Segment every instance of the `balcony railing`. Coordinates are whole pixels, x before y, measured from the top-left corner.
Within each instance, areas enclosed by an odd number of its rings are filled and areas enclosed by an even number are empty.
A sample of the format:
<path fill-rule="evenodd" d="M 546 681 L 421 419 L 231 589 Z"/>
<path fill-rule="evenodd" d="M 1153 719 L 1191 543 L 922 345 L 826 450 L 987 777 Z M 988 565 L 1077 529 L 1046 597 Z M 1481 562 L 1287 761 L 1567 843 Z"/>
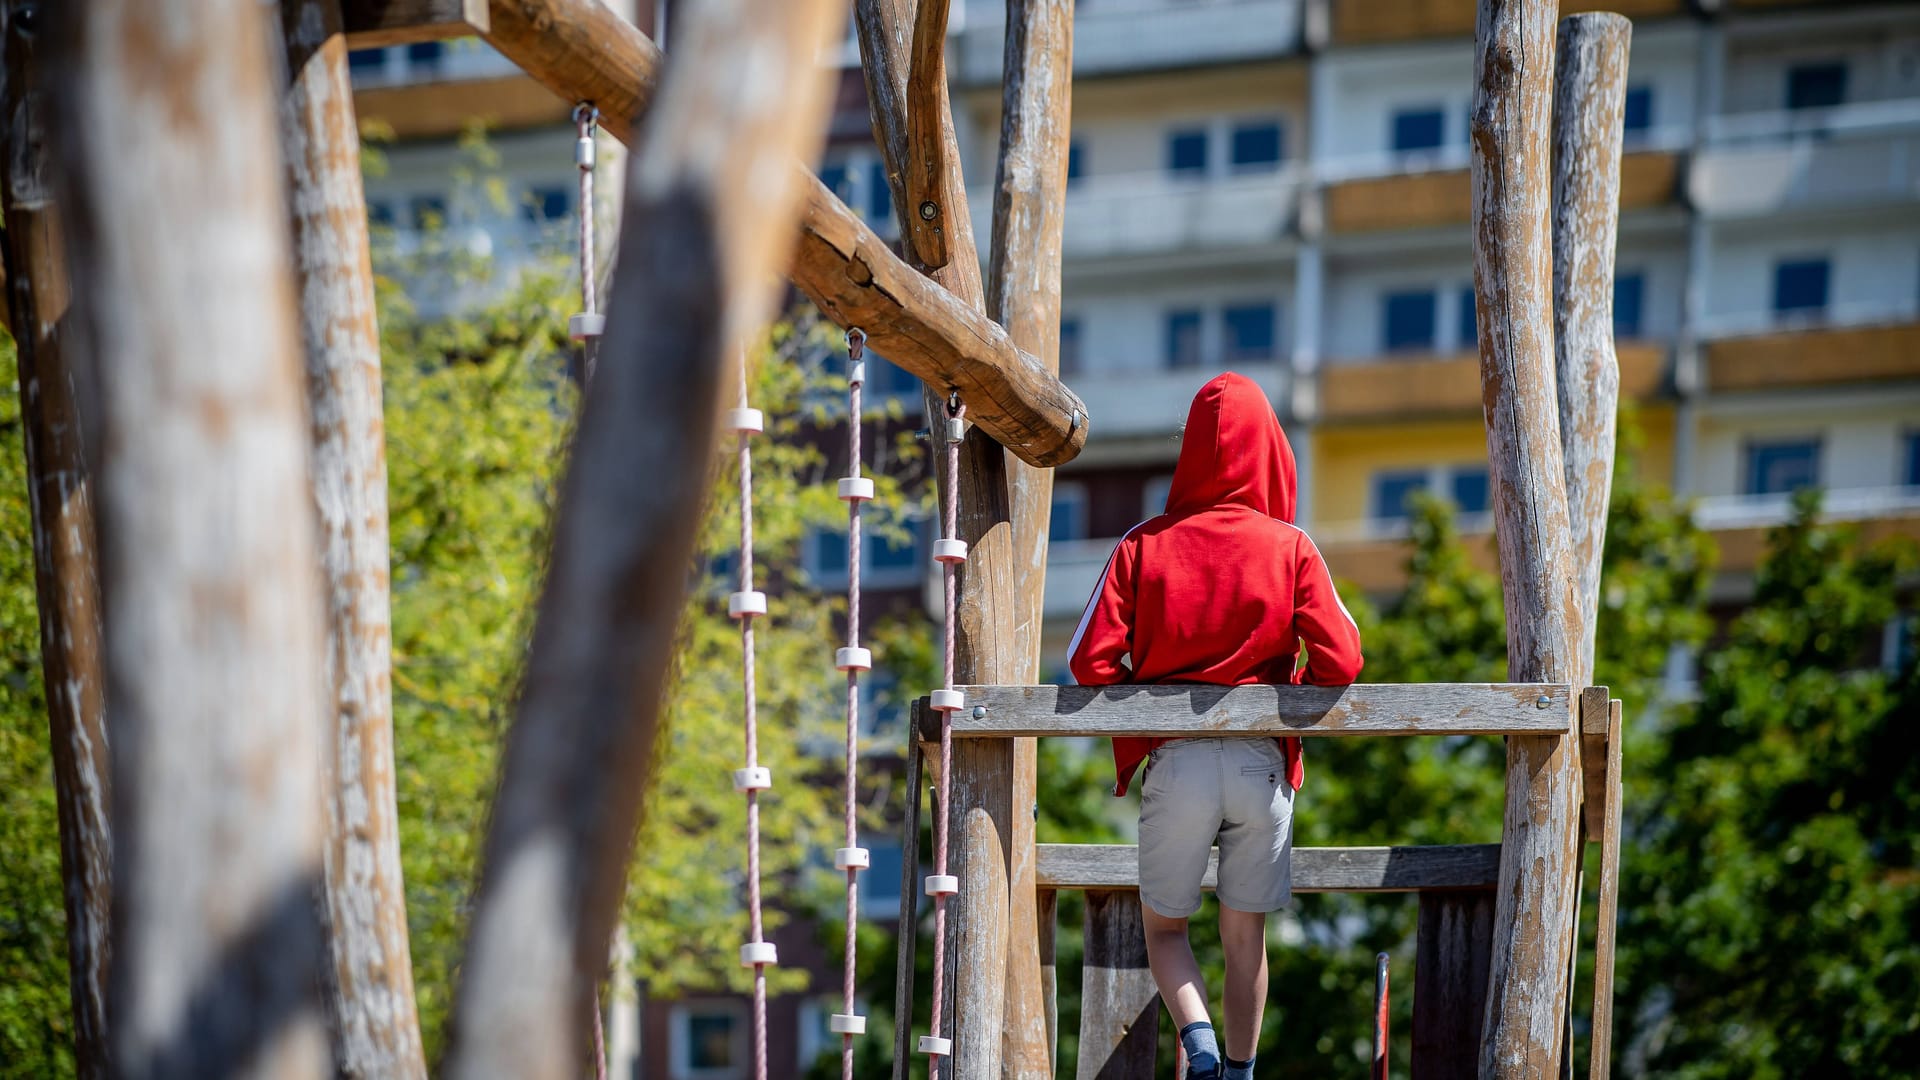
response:
<path fill-rule="evenodd" d="M 1706 216 L 1722 218 L 1764 215 L 1799 206 L 1855 205 L 1877 201 L 1911 200 L 1920 195 L 1920 99 L 1909 98 L 1816 109 L 1720 116 L 1707 122 L 1706 143 L 1691 167 L 1688 185 L 1692 201 Z"/>
<path fill-rule="evenodd" d="M 1219 63 L 1285 56 L 1297 50 L 1301 38 L 1301 0 L 1102 0 L 1074 19 L 1073 71 L 1076 76 L 1181 67 L 1202 63 Z M 980 4 L 961 39 L 956 73 L 962 82 L 972 85 L 996 84 L 1000 80 L 1004 46 L 1004 11 L 996 4 Z"/>
<path fill-rule="evenodd" d="M 1063 250 L 1066 259 L 1093 259 L 1261 247 L 1281 243 L 1293 232 L 1303 179 L 1300 168 L 1284 167 L 1276 171 L 1223 177 L 1186 179 L 1159 172 L 1087 177 L 1070 185 L 1066 199 Z M 982 252 L 988 244 L 992 207 L 990 190 L 980 189 L 969 195 L 974 227 Z"/>
<path fill-rule="evenodd" d="M 1920 322 L 1920 300 L 1913 297 L 1889 297 L 1878 299 L 1854 300 L 1818 308 L 1796 311 L 1755 310 L 1709 314 L 1701 318 L 1696 327 L 1697 336 L 1704 341 L 1772 334 L 1896 325 Z"/>
<path fill-rule="evenodd" d="M 1699 526 L 1710 531 L 1773 527 L 1789 521 L 1792 511 L 1792 496 L 1785 494 L 1763 495 L 1722 495 L 1701 497 L 1694 502 L 1694 519 Z M 1846 521 L 1864 521 L 1920 515 L 1920 486 L 1870 488 L 1838 488 L 1825 491 L 1821 504 L 1822 517 L 1829 520 Z"/>

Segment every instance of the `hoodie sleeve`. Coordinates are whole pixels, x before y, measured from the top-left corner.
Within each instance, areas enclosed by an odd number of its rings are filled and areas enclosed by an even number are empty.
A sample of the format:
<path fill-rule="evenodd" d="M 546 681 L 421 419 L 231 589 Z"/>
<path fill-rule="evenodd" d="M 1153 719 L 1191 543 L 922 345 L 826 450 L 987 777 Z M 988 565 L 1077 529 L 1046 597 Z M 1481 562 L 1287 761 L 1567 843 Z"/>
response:
<path fill-rule="evenodd" d="M 1295 627 L 1307 650 L 1307 663 L 1296 675 L 1296 681 L 1310 685 L 1337 686 L 1353 683 L 1363 667 L 1359 630 L 1337 593 L 1325 562 L 1311 540 L 1302 535 L 1295 580 Z"/>
<path fill-rule="evenodd" d="M 1122 659 L 1131 652 L 1138 543 L 1130 533 L 1117 545 L 1085 610 L 1069 647 L 1069 668 L 1080 685 L 1112 685 L 1131 681 L 1133 673 Z"/>

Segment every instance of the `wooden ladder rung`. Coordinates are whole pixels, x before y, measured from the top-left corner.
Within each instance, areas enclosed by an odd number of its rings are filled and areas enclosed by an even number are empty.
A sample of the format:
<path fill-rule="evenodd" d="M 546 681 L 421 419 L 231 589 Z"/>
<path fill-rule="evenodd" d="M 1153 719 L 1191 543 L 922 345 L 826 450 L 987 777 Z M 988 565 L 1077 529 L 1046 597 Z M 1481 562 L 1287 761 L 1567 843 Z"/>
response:
<path fill-rule="evenodd" d="M 1292 856 L 1292 886 L 1295 893 L 1344 892 L 1403 892 L 1427 890 L 1492 888 L 1497 884 L 1500 844 L 1429 846 L 1296 848 Z M 1037 885 L 1042 888 L 1077 890 L 1138 889 L 1137 849 L 1134 845 L 1038 844 L 1036 848 Z M 1202 888 L 1215 889 L 1218 857 L 1217 848 L 1210 855 Z"/>

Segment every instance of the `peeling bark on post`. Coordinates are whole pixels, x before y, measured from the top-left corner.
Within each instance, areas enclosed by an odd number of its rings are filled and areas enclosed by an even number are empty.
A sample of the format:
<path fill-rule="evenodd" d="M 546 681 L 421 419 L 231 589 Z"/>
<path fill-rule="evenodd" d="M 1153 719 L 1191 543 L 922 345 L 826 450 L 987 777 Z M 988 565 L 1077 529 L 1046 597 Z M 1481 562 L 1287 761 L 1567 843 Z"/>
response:
<path fill-rule="evenodd" d="M 1558 405 L 1577 588 L 1579 637 L 1567 678 L 1577 687 L 1591 683 L 1602 553 L 1614 460 L 1619 374 L 1611 321 L 1624 101 L 1631 29 L 1628 19 L 1615 14 L 1589 13 L 1566 17 L 1559 25 L 1553 120 L 1553 281 Z"/>
<path fill-rule="evenodd" d="M 135 1076 L 316 1078 L 328 1072 L 327 1038 L 316 988 L 324 949 L 313 900 L 322 876 L 320 774 L 324 632 L 295 308 L 289 282 L 283 173 L 278 156 L 267 9 L 252 0 L 94 0 L 51 7 L 53 136 L 72 198 L 65 211 L 76 301 L 73 355 L 97 366 L 102 394 L 101 525 L 113 770 L 114 887 L 110 1034 L 116 1073 Z"/>
<path fill-rule="evenodd" d="M 380 352 L 356 127 L 339 0 L 282 0 L 289 78 L 282 113 L 313 455 L 313 492 L 320 519 L 328 621 L 329 721 L 324 749 L 327 837 L 321 909 L 330 946 L 327 987 L 330 1035 L 338 1074 L 351 1077 L 425 1077 L 426 1071 L 414 998 L 398 831 L 391 701 L 389 561 Z"/>
<path fill-rule="evenodd" d="M 0 123 L 4 123 L 4 183 L 8 313 L 16 346 L 29 500 L 31 506 L 43 682 L 46 693 L 60 837 L 69 981 L 78 1076 L 90 1079 L 107 1075 L 108 1055 L 106 1022 L 112 846 L 109 818 L 109 769 L 92 479 L 86 463 L 76 391 L 63 346 L 70 291 L 44 132 L 46 102 L 38 56 L 37 2 L 10 0 L 4 7 L 5 86 L 0 92 Z"/>
<path fill-rule="evenodd" d="M 816 61 L 838 24 L 830 0 L 712 0 L 688 11 L 683 62 L 668 75 L 629 173 L 624 229 L 601 365 L 586 399 L 558 514 L 549 577 L 539 609 L 522 699 L 507 745 L 460 989 L 448 1075 L 460 1077 L 561 1078 L 578 1069 L 627 873 L 714 445 L 720 403 L 742 346 L 760 327 L 774 298 L 773 275 L 791 256 L 801 176 L 792 163 L 817 151 L 824 127 L 827 73 Z"/>
<path fill-rule="evenodd" d="M 1471 174 L 1483 398 L 1508 633 L 1509 675 L 1514 681 L 1565 682 L 1575 661 L 1579 616 L 1555 388 L 1548 171 L 1556 4 L 1549 0 L 1479 0 L 1472 114 Z M 1507 792 L 1487 1013 L 1479 1060 L 1483 1077 L 1545 1076 L 1558 1067 L 1563 1040 L 1574 900 L 1581 777 L 1576 740 L 1570 736 L 1510 736 L 1507 745 Z"/>

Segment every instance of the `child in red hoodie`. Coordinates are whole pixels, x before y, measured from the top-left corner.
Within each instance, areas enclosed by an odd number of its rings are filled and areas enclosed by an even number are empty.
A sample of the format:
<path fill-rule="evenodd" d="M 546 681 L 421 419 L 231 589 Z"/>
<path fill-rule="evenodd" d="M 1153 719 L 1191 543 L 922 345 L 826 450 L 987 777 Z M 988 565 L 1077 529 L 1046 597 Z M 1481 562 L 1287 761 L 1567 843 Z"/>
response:
<path fill-rule="evenodd" d="M 1165 513 L 1134 528 L 1119 542 L 1070 645 L 1070 670 L 1080 684 L 1162 683 L 1343 685 L 1353 681 L 1363 666 L 1358 630 L 1336 593 L 1326 565 L 1308 536 L 1293 524 L 1297 483 L 1291 450 L 1264 392 L 1244 376 L 1227 373 L 1208 381 L 1192 402 Z M 1266 914 L 1289 903 L 1292 803 L 1305 772 L 1298 738 L 1113 739 L 1119 796 L 1143 760 L 1147 761 L 1140 815 L 1139 875 L 1150 967 L 1181 1033 L 1193 1078 L 1250 1079 L 1267 987 Z M 1224 1005 L 1228 1037 L 1224 1061 L 1207 1013 L 1205 990 L 1188 940 L 1187 919 L 1198 909 L 1210 845 L 1220 847 L 1217 893 L 1226 970 Z M 1307 662 L 1295 667 L 1303 643 Z"/>

